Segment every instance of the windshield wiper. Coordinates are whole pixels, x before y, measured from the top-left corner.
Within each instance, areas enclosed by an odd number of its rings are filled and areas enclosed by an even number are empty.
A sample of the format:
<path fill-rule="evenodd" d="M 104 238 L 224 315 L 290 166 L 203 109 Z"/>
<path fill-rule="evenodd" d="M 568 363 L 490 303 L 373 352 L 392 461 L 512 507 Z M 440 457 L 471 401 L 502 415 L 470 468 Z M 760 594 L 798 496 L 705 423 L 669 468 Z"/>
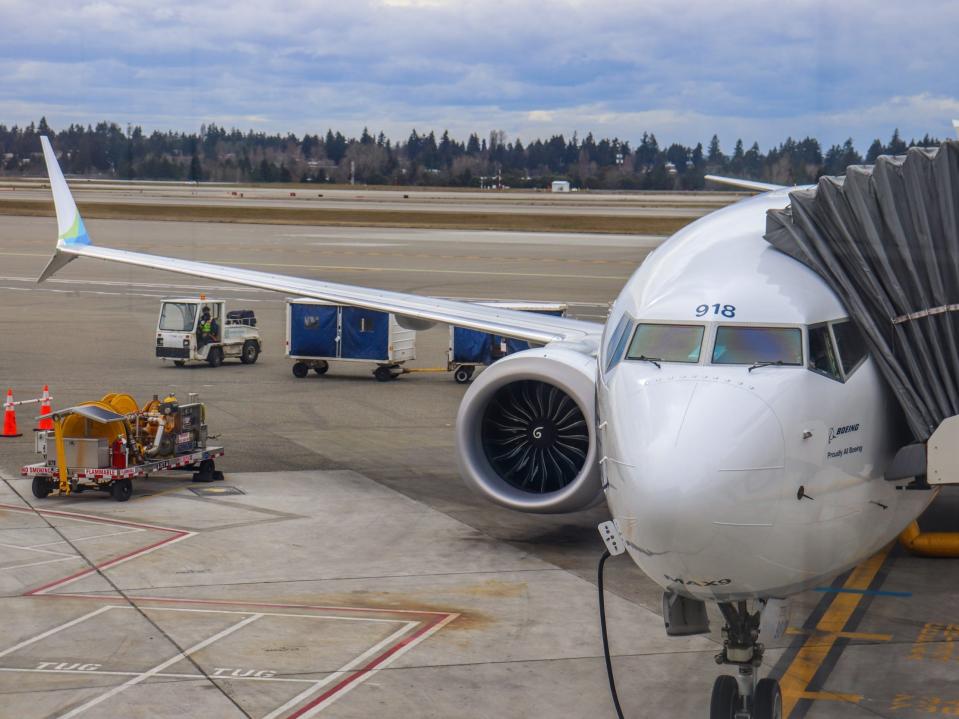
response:
<path fill-rule="evenodd" d="M 658 368 L 661 369 L 660 361 L 661 362 L 661 358 L 648 357 L 644 355 L 639 355 L 641 356 L 635 357 L 635 359 L 649 362 L 653 364 Z"/>
<path fill-rule="evenodd" d="M 748 368 L 748 372 L 750 372 L 757 368 L 769 366 L 781 366 L 785 364 L 782 360 L 778 360 L 774 361 L 769 361 L 757 362 L 752 365 Z"/>

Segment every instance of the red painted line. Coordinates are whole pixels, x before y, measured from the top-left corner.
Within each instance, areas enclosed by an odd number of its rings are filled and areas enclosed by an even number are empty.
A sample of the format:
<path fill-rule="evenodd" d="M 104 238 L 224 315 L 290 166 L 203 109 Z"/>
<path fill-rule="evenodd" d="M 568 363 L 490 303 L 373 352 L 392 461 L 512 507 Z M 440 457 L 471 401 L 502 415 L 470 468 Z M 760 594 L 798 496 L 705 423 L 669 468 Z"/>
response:
<path fill-rule="evenodd" d="M 417 641 L 456 613 L 427 610 L 410 610 L 385 608 L 345 607 L 299 604 L 251 602 L 236 600 L 221 600 L 134 596 L 126 596 L 123 601 L 224 606 L 232 606 L 342 612 L 348 614 L 414 615 L 427 618 L 420 628 L 372 659 L 361 669 L 351 671 L 348 676 L 285 718 L 295 719 L 359 681 L 404 648 Z M 113 519 L 73 512 L 25 507 L 0 503 L 0 509 L 57 516 L 69 519 L 81 519 L 101 523 L 172 533 L 168 537 L 124 554 L 26 592 L 22 596 L 38 597 L 94 599 L 100 601 L 118 601 L 122 598 L 104 595 L 73 593 L 43 594 L 48 591 L 181 539 L 191 536 L 193 532 L 154 525 Z"/>
<path fill-rule="evenodd" d="M 71 575 L 26 592 L 23 596 L 32 596 L 74 581 L 83 577 L 103 570 L 168 543 L 175 541 L 189 535 L 189 532 L 178 532 L 176 536 L 168 537 L 123 555 L 105 561 Z"/>
<path fill-rule="evenodd" d="M 84 519 L 106 524 L 110 524 L 126 526 L 137 528 L 185 534 L 189 534 L 188 530 L 176 529 L 162 526 L 117 519 L 106 518 L 98 515 L 94 515 L 71 511 L 44 509 L 30 506 L 26 507 L 0 503 L 0 509 L 7 509 L 20 512 L 59 516 L 70 519 Z"/>
<path fill-rule="evenodd" d="M 342 691 L 351 684 L 356 682 L 403 648 L 420 637 L 442 621 L 441 618 L 433 622 L 425 625 L 415 632 L 394 645 L 390 648 L 370 661 L 366 666 L 352 673 L 340 682 L 289 715 L 286 719 L 296 719 L 334 695 Z"/>
<path fill-rule="evenodd" d="M 269 603 L 234 600 L 222 600 L 175 598 L 133 595 L 128 595 L 127 599 L 131 601 L 161 602 L 172 603 L 254 607 L 265 608 L 292 609 L 306 609 L 322 611 L 335 611 L 361 613 L 398 614 L 436 617 L 434 624 L 456 613 L 427 610 L 418 610 L 383 608 L 355 607 L 345 607 L 303 604 L 279 603 Z M 106 595 L 70 593 L 56 596 L 68 596 L 72 598 L 107 599 L 112 598 Z"/>

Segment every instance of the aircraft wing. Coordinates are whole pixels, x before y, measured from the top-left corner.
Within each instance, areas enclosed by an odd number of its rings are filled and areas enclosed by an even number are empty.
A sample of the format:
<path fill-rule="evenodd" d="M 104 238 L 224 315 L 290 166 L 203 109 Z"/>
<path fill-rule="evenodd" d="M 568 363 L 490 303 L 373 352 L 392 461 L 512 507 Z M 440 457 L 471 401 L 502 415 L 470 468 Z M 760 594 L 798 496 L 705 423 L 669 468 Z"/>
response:
<path fill-rule="evenodd" d="M 704 176 L 705 180 L 749 190 L 761 192 L 766 192 L 784 189 L 787 189 L 787 186 L 748 180 L 744 179 L 719 176 L 708 174 Z"/>
<path fill-rule="evenodd" d="M 579 341 L 590 337 L 598 338 L 604 328 L 601 324 L 474 303 L 421 296 L 283 275 L 93 245 L 60 168 L 48 137 L 42 136 L 41 141 L 55 203 L 59 233 L 56 251 L 37 281 L 42 282 L 77 257 L 87 257 L 155 269 L 167 270 L 184 274 L 276 291 L 290 295 L 313 298 L 386 312 L 422 321 L 444 323 L 540 343 L 559 341 Z"/>

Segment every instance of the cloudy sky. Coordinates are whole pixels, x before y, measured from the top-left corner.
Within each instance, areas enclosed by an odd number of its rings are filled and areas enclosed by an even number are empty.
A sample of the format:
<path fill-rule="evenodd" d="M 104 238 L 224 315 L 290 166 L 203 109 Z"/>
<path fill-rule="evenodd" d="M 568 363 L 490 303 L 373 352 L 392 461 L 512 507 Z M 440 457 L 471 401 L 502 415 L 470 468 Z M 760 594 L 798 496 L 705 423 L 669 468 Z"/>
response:
<path fill-rule="evenodd" d="M 147 0 L 47 2 L 35 0 L 0 0 L 0 124 L 25 123 L 45 115 L 56 130 L 71 122 L 93 123 L 102 119 L 154 129 L 192 130 L 207 122 L 265 131 L 324 132 L 329 127 L 357 135 L 364 126 L 400 139 L 412 129 L 449 131 L 460 138 L 501 128 L 510 139 L 586 132 L 636 141 L 644 131 L 654 132 L 661 143 L 706 141 L 717 131 L 727 152 L 738 136 L 765 149 L 788 136 L 816 136 L 827 145 L 851 136 L 862 151 L 876 137 L 887 139 L 896 126 L 906 136 L 952 136 L 951 120 L 959 117 L 959 3 L 954 0 L 809 0 L 793 2 L 717 0 L 561 0 L 383 0 L 251 2 L 240 0 Z"/>

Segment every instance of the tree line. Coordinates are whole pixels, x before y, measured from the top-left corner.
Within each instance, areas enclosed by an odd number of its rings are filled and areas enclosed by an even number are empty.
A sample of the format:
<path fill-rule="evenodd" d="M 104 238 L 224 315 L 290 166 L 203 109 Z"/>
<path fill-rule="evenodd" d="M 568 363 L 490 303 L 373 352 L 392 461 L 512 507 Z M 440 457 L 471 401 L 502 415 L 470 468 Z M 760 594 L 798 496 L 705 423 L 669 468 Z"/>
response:
<path fill-rule="evenodd" d="M 703 189 L 705 173 L 721 174 L 782 184 L 810 183 L 820 176 L 841 174 L 849 164 L 873 163 L 880 154 L 902 154 L 910 146 L 936 146 L 941 141 L 928 135 L 906 143 L 896 129 L 887 144 L 876 138 L 863 157 L 849 140 L 824 151 L 818 140 L 808 137 L 801 140 L 788 139 L 764 153 L 755 141 L 748 148 L 740 138 L 727 155 L 715 134 L 706 146 L 660 145 L 654 134 L 644 132 L 636 145 L 617 139 L 557 135 L 524 143 L 520 138 L 511 140 L 499 129 L 482 138 L 475 132 L 464 142 L 444 133 L 411 131 L 406 140 L 398 141 L 364 130 L 358 139 L 330 129 L 324 134 L 270 134 L 204 124 L 198 133 L 158 130 L 146 135 L 140 127 L 101 122 L 94 126 L 74 124 L 55 132 L 43 118 L 24 127 L 0 125 L 0 176 L 40 176 L 44 174 L 38 135 L 51 135 L 65 173 L 82 176 L 127 179 L 234 182 L 345 183 L 471 187 L 548 187 L 553 180 L 567 180 L 582 189 L 661 190 Z"/>

